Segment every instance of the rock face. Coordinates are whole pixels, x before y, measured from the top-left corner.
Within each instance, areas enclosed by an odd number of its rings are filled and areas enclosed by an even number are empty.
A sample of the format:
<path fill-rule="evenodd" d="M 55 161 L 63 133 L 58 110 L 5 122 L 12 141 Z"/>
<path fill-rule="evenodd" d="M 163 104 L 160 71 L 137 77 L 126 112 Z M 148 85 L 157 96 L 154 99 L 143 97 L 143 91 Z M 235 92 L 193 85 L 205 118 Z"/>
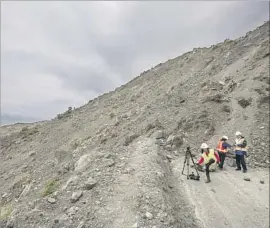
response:
<path fill-rule="evenodd" d="M 172 179 L 172 167 L 176 162 L 177 157 L 181 157 L 189 145 L 192 151 L 199 152 L 199 145 L 205 141 L 212 147 L 216 147 L 218 138 L 223 135 L 229 135 L 228 143 L 233 144 L 235 131 L 241 131 L 247 139 L 249 149 L 247 159 L 248 167 L 269 167 L 269 34 L 269 21 L 258 28 L 235 40 L 228 40 L 208 48 L 199 48 L 161 64 L 145 72 L 125 85 L 90 101 L 86 105 L 61 115 L 52 120 L 29 124 L 18 124 L 1 127 L 0 136 L 0 194 L 0 227 L 12 226 L 16 228 L 41 227 L 64 228 L 93 227 L 99 228 L 132 227 L 200 227 L 193 208 L 185 200 L 185 196 Z M 164 148 L 164 153 L 157 152 L 155 147 Z M 256 182 L 252 179 L 250 182 L 245 182 L 245 186 Z M 227 158 L 226 163 L 236 164 Z M 266 182 L 261 188 L 268 186 Z"/>

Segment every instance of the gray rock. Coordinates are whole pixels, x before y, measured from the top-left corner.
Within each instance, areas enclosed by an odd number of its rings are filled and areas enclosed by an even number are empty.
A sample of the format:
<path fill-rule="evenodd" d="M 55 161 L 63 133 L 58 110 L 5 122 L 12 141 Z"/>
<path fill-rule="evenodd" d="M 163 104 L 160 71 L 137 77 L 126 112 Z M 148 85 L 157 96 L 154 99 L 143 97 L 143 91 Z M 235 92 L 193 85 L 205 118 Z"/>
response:
<path fill-rule="evenodd" d="M 54 204 L 56 203 L 56 199 L 54 198 L 49 197 L 47 200 L 49 203 Z"/>
<path fill-rule="evenodd" d="M 90 190 L 96 186 L 97 183 L 98 182 L 91 177 L 89 177 L 87 181 L 85 183 L 83 189 L 88 190 Z"/>
<path fill-rule="evenodd" d="M 67 172 L 70 171 L 74 170 L 74 164 L 70 162 L 65 163 L 63 166 L 63 170 L 64 168 Z"/>
<path fill-rule="evenodd" d="M 183 145 L 183 141 L 184 143 L 183 138 L 181 135 L 177 135 L 175 136 L 174 136 L 172 140 L 172 144 L 176 146 L 177 147 L 181 147 L 179 146 Z"/>
<path fill-rule="evenodd" d="M 85 222 L 83 221 L 81 221 L 77 227 L 78 228 L 85 228 Z"/>
<path fill-rule="evenodd" d="M 251 43 L 247 43 L 242 46 L 244 47 L 249 47 L 253 45 Z"/>
<path fill-rule="evenodd" d="M 56 224 L 60 223 L 59 222 L 59 219 L 55 219 L 54 222 Z"/>
<path fill-rule="evenodd" d="M 262 180 L 260 180 L 260 183 L 262 184 L 266 183 Z"/>
<path fill-rule="evenodd" d="M 76 207 L 72 206 L 74 207 L 69 208 L 67 212 L 68 215 L 71 216 L 75 215 L 79 209 L 80 208 Z"/>
<path fill-rule="evenodd" d="M 243 108 L 246 108 L 247 107 L 251 104 L 252 100 L 251 98 L 247 99 L 245 98 L 241 98 L 238 100 L 238 104 Z"/>
<path fill-rule="evenodd" d="M 14 228 L 15 227 L 15 223 L 13 219 L 12 219 L 8 221 L 6 227 L 9 228 Z"/>
<path fill-rule="evenodd" d="M 161 146 L 164 146 L 166 142 L 162 139 L 157 139 L 156 141 L 156 145 L 157 144 Z"/>
<path fill-rule="evenodd" d="M 172 150 L 172 146 L 170 145 L 166 145 L 165 148 L 166 150 L 171 151 Z"/>
<path fill-rule="evenodd" d="M 135 171 L 135 169 L 131 167 L 130 167 L 126 168 L 126 169 L 122 171 L 122 174 L 130 174 Z"/>
<path fill-rule="evenodd" d="M 135 139 L 139 137 L 140 136 L 136 133 L 133 133 L 133 134 L 126 137 L 123 145 L 126 146 L 130 145 Z"/>
<path fill-rule="evenodd" d="M 28 165 L 23 165 L 22 168 L 24 170 L 28 168 Z"/>
<path fill-rule="evenodd" d="M 153 216 L 150 212 L 146 212 L 145 216 L 146 218 L 151 220 L 152 218 L 153 220 Z"/>
<path fill-rule="evenodd" d="M 223 86 L 225 85 L 225 82 L 221 81 L 218 82 L 218 83 Z"/>
<path fill-rule="evenodd" d="M 155 137 L 156 139 L 160 139 L 165 138 L 165 132 L 161 130 L 160 130 L 155 133 Z"/>
<path fill-rule="evenodd" d="M 132 227 L 133 228 L 137 228 L 138 227 L 138 223 L 137 222 L 133 224 Z"/>
<path fill-rule="evenodd" d="M 244 180 L 247 181 L 251 181 L 251 179 L 247 177 L 244 177 Z"/>
<path fill-rule="evenodd" d="M 32 151 L 29 153 L 29 157 L 36 155 L 36 152 Z"/>
<path fill-rule="evenodd" d="M 112 157 L 112 154 L 108 153 L 110 154 L 106 154 L 105 157 L 107 159 Z"/>
<path fill-rule="evenodd" d="M 91 155 L 89 154 L 85 154 L 81 156 L 75 164 L 75 171 L 80 171 L 84 170 L 87 166 L 88 168 L 88 166 L 91 161 Z"/>
<path fill-rule="evenodd" d="M 71 185 L 76 185 L 79 180 L 79 177 L 77 176 L 71 176 L 66 183 L 62 188 L 62 190 L 66 190 L 70 185 L 73 186 Z"/>
<path fill-rule="evenodd" d="M 166 143 L 167 144 L 172 144 L 174 137 L 174 135 L 171 135 L 167 138 Z"/>
<path fill-rule="evenodd" d="M 26 185 L 24 189 L 19 198 L 20 199 L 23 197 L 27 196 L 29 193 L 32 186 L 32 184 L 27 184 L 29 185 Z"/>
<path fill-rule="evenodd" d="M 160 221 L 164 222 L 165 221 L 167 220 L 168 214 L 163 212 L 161 213 L 160 214 Z"/>
<path fill-rule="evenodd" d="M 229 105 L 223 105 L 222 107 L 222 111 L 227 112 L 225 113 L 230 113 L 231 111 L 231 109 Z M 229 116 L 228 118 L 230 118 Z"/>
<path fill-rule="evenodd" d="M 83 191 L 76 191 L 78 192 L 73 192 L 71 199 L 71 202 L 74 203 L 78 201 L 83 195 Z"/>
<path fill-rule="evenodd" d="M 5 193 L 2 195 L 2 198 L 6 198 L 8 195 L 9 194 Z"/>
<path fill-rule="evenodd" d="M 112 159 L 108 159 L 106 163 L 107 166 L 110 167 L 111 167 L 115 165 L 115 161 Z"/>

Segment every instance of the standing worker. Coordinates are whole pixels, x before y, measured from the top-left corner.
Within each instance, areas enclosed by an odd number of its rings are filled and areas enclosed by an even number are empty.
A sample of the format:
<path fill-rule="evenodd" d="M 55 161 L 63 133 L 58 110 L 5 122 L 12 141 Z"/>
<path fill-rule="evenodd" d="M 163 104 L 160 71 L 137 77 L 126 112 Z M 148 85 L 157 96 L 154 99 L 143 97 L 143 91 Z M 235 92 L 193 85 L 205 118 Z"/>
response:
<path fill-rule="evenodd" d="M 235 135 L 236 135 L 235 143 L 235 147 L 236 161 L 237 167 L 236 171 L 241 170 L 241 166 L 242 164 L 243 172 L 246 173 L 247 171 L 247 169 L 244 156 L 248 155 L 247 154 L 247 142 L 245 138 L 242 134 L 241 132 L 237 131 Z"/>
<path fill-rule="evenodd" d="M 217 162 L 218 164 L 220 161 L 220 159 L 218 153 L 215 152 L 214 149 L 209 149 L 209 147 L 206 143 L 202 143 L 201 147 L 202 151 L 202 154 L 200 159 L 197 164 L 200 165 L 204 163 L 206 168 L 206 176 L 207 178 L 206 183 L 207 183 L 211 182 L 210 177 L 210 171 L 209 167 L 213 164 Z"/>
<path fill-rule="evenodd" d="M 224 162 L 226 157 L 226 153 L 228 152 L 227 148 L 231 148 L 232 146 L 226 142 L 228 139 L 228 137 L 226 136 L 222 136 L 222 137 L 219 141 L 217 146 L 217 150 L 220 158 L 220 162 L 219 167 L 221 169 L 223 169 Z"/>

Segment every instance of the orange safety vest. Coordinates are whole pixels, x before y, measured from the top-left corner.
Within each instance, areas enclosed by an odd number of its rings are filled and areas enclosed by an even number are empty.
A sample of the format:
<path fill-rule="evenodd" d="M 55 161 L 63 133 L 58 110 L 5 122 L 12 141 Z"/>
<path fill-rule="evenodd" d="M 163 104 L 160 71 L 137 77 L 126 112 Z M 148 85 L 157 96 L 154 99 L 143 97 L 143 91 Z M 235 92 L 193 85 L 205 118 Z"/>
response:
<path fill-rule="evenodd" d="M 223 141 L 220 140 L 218 143 L 217 149 L 219 152 L 226 153 L 227 151 L 228 150 L 222 147 Z"/>

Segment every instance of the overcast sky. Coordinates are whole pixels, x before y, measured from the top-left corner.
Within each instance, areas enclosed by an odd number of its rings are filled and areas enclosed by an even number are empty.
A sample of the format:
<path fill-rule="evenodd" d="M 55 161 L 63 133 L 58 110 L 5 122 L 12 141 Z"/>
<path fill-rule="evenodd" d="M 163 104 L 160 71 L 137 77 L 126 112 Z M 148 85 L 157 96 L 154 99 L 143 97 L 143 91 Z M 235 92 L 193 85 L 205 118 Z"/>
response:
<path fill-rule="evenodd" d="M 257 27 L 269 18 L 269 2 L 202 2 L 183 2 L 156 2 L 152 1 L 144 2 L 90 2 L 85 1 L 79 2 L 48 1 L 46 2 L 6 1 L 1 3 L 1 107 L 2 123 L 24 121 L 30 121 L 53 118 L 59 113 L 65 111 L 68 106 L 78 107 L 84 104 L 94 97 L 114 89 L 124 83 L 137 76 L 143 71 L 169 59 L 180 55 L 196 47 L 208 46 L 229 38 L 236 38 Z"/>

